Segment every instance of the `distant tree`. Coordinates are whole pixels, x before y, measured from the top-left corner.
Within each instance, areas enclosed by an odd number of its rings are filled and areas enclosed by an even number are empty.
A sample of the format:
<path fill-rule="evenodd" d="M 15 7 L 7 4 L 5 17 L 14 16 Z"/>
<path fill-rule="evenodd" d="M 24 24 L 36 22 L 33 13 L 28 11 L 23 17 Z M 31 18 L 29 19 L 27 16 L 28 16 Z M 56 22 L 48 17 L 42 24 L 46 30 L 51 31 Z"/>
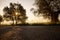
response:
<path fill-rule="evenodd" d="M 10 7 L 4 7 L 3 12 L 6 14 L 4 15 L 7 19 L 8 18 L 10 19 L 13 20 L 13 24 L 14 24 L 14 20 L 16 20 L 16 25 L 18 21 L 18 20 L 22 22 L 20 23 L 25 23 L 26 19 L 27 19 L 26 12 L 26 11 L 21 4 L 14 3 L 10 3 Z"/>
<path fill-rule="evenodd" d="M 37 15 L 41 14 L 45 14 L 43 16 L 47 18 L 47 17 L 52 19 L 50 20 L 53 22 L 58 22 L 59 20 L 58 21 L 58 16 L 60 12 L 60 0 L 35 0 L 35 4 L 37 7 L 37 11 L 35 11 L 39 14 Z"/>
<path fill-rule="evenodd" d="M 2 16 L 0 14 L 0 26 L 1 24 L 1 23 L 3 20 Z"/>

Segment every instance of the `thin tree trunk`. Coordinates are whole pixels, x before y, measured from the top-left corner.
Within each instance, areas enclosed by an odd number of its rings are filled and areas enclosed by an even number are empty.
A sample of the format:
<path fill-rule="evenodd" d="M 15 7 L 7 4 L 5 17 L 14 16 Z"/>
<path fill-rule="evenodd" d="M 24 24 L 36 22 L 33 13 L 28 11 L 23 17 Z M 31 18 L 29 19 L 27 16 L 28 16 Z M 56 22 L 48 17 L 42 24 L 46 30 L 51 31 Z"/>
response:
<path fill-rule="evenodd" d="M 59 21 L 58 18 L 58 13 L 54 13 L 53 15 L 52 13 L 51 20 L 54 24 L 55 23 Z"/>
<path fill-rule="evenodd" d="M 17 16 L 15 17 L 16 23 L 17 26 Z"/>
<path fill-rule="evenodd" d="M 14 24 L 14 19 L 13 21 L 13 26 Z"/>
<path fill-rule="evenodd" d="M 13 26 L 14 24 L 14 16 L 13 18 Z"/>

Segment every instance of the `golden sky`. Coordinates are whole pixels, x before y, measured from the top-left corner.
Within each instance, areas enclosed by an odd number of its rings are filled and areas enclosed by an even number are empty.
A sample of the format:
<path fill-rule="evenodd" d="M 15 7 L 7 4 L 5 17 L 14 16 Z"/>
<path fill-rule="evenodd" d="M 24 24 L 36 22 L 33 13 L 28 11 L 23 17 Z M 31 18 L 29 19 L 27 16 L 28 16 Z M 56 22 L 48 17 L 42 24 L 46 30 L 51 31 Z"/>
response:
<path fill-rule="evenodd" d="M 34 0 L 0 0 L 0 14 L 3 15 L 3 11 L 2 11 L 5 6 L 9 6 L 9 4 L 10 2 L 15 3 L 21 3 L 21 5 L 25 8 L 27 12 L 26 13 L 28 17 L 27 22 L 30 23 L 38 23 L 47 22 L 51 21 L 48 19 L 44 19 L 42 16 L 38 17 L 34 16 L 32 12 L 31 13 L 30 9 L 35 6 L 33 6 Z M 5 21 L 5 23 L 6 23 L 6 22 Z"/>

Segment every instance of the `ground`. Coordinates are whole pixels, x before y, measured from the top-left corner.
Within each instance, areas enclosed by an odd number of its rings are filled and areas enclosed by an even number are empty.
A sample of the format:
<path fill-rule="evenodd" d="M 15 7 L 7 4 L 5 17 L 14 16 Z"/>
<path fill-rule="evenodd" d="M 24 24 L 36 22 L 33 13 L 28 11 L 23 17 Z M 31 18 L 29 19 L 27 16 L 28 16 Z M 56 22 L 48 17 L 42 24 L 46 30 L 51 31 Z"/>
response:
<path fill-rule="evenodd" d="M 60 26 L 3 26 L 5 27 L 1 26 L 0 27 L 0 40 L 60 40 Z"/>

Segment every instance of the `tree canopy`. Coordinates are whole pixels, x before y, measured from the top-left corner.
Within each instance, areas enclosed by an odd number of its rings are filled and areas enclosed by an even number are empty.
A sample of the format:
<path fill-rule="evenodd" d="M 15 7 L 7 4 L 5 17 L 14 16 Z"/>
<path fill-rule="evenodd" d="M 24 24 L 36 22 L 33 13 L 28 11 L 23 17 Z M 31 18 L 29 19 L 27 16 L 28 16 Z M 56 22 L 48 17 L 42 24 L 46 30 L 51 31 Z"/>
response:
<path fill-rule="evenodd" d="M 10 18 L 8 19 L 13 20 L 13 24 L 15 19 L 17 24 L 18 20 L 22 22 L 20 23 L 25 23 L 26 19 L 27 19 L 26 12 L 26 11 L 21 4 L 15 3 L 10 3 L 10 7 L 6 6 L 8 7 L 4 7 L 3 12 L 5 13 L 4 16 L 6 18 Z"/>
<path fill-rule="evenodd" d="M 37 7 L 37 13 L 39 14 L 43 13 L 41 14 L 45 14 L 42 16 L 45 16 L 52 19 L 50 20 L 53 22 L 58 22 L 59 20 L 58 21 L 58 16 L 60 12 L 60 0 L 35 0 L 35 4 Z"/>

